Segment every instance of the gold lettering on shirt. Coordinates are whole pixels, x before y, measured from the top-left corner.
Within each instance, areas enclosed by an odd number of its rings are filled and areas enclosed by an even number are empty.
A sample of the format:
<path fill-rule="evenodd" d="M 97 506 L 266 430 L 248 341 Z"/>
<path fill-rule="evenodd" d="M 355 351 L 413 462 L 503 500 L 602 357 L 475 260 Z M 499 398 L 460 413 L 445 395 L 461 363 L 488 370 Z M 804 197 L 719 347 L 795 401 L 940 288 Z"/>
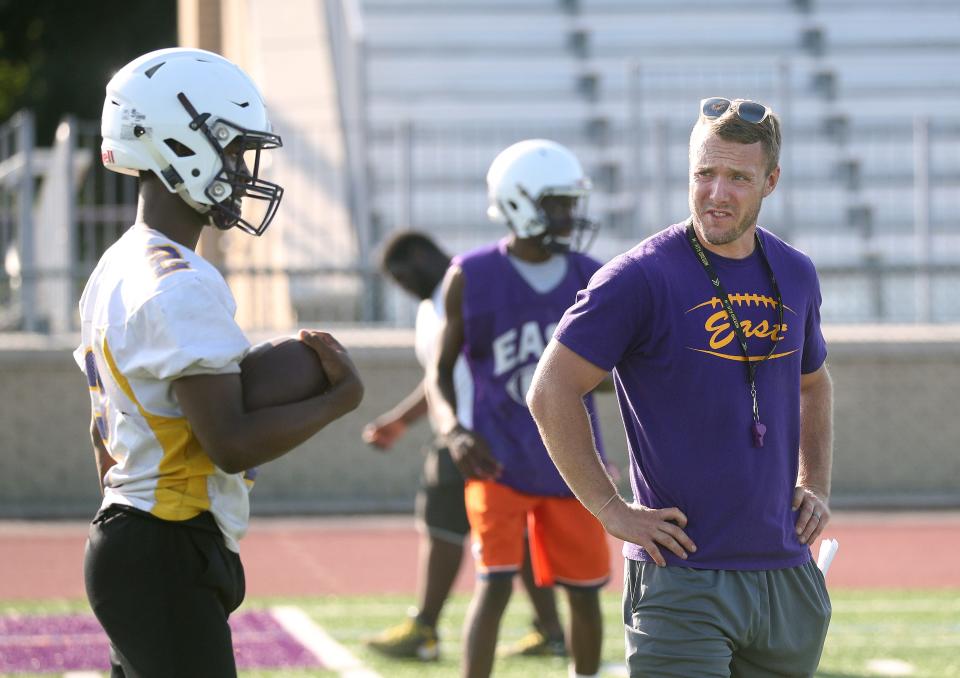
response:
<path fill-rule="evenodd" d="M 704 324 L 704 328 L 710 335 L 709 345 L 711 349 L 718 350 L 726 346 L 736 338 L 734 330 L 725 310 L 721 310 L 709 316 Z M 755 337 L 768 338 L 774 342 L 782 341 L 788 329 L 788 325 L 785 321 L 782 325 L 775 324 L 771 327 L 767 320 L 763 320 L 755 326 L 750 320 L 741 320 L 741 326 L 747 338 Z"/>
<path fill-rule="evenodd" d="M 736 313 L 746 338 L 768 339 L 775 343 L 783 341 L 789 329 L 789 324 L 785 321 L 781 324 L 765 319 L 758 320 L 747 317 L 754 309 L 766 308 L 775 309 L 777 304 L 775 299 L 766 295 L 747 293 L 729 294 L 730 302 L 737 308 Z M 704 320 L 703 327 L 707 335 L 708 346 L 704 348 L 687 347 L 693 350 L 728 359 L 742 361 L 746 359 L 737 350 L 736 355 L 721 351 L 728 348 L 737 338 L 733 325 L 719 298 L 715 296 L 689 309 L 687 314 L 704 308 L 714 311 Z M 795 349 L 784 353 L 774 353 L 771 358 L 783 357 L 797 351 Z M 784 310 L 797 315 L 789 306 L 784 305 Z M 760 360 L 763 356 L 751 356 L 749 360 Z"/>

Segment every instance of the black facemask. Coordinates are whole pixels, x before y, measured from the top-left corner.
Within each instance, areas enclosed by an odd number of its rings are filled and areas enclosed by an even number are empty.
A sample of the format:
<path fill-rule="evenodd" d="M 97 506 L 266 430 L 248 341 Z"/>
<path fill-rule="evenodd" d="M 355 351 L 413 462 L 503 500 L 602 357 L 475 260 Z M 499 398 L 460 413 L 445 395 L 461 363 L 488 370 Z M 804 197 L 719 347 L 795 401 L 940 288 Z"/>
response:
<path fill-rule="evenodd" d="M 256 236 L 262 235 L 276 214 L 285 190 L 279 185 L 259 178 L 260 151 L 282 147 L 282 140 L 278 135 L 267 132 L 252 131 L 220 118 L 215 124 L 230 127 L 238 133 L 231 143 L 237 144 L 242 151 L 255 151 L 253 169 L 248 169 L 243 162 L 232 162 L 207 123 L 210 114 L 198 113 L 184 94 L 180 93 L 177 97 L 192 118 L 191 127 L 200 130 L 221 159 L 221 170 L 203 192 L 212 203 L 210 211 L 211 223 L 223 231 L 234 227 Z M 243 218 L 241 211 L 243 197 L 267 203 L 262 217 L 256 225 Z M 230 185 L 231 191 L 229 195 L 217 195 L 217 189 L 222 189 L 222 184 Z"/>

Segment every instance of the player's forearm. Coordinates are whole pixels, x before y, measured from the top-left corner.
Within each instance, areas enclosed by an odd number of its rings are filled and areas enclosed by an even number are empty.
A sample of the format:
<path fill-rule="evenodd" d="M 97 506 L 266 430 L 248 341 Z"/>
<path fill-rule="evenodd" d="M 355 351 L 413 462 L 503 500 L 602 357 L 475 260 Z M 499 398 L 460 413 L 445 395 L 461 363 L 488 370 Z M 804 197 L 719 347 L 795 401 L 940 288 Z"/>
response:
<path fill-rule="evenodd" d="M 535 380 L 527 398 L 528 406 L 551 458 L 568 485 L 584 506 L 596 515 L 618 490 L 606 471 L 596 449 L 589 417 L 580 394 L 573 390 L 565 390 L 550 379 L 549 374 Z"/>
<path fill-rule="evenodd" d="M 245 412 L 236 412 L 233 417 L 225 416 L 216 430 L 207 430 L 200 438 L 201 445 L 217 466 L 227 473 L 238 473 L 274 460 L 310 438 L 329 424 L 345 415 L 357 407 L 362 397 L 362 386 L 351 382 L 338 384 L 319 396 L 295 403 Z"/>
<path fill-rule="evenodd" d="M 426 390 L 430 415 L 437 431 L 442 435 L 447 435 L 456 429 L 460 424 L 456 411 L 456 394 L 453 379 L 453 367 L 442 365 L 429 375 L 426 384 Z"/>
<path fill-rule="evenodd" d="M 393 408 L 377 419 L 383 421 L 398 421 L 407 426 L 412 425 L 426 415 L 428 410 L 427 400 L 423 381 L 417 387 Z"/>
<path fill-rule="evenodd" d="M 429 366 L 426 383 L 429 411 L 435 430 L 442 436 L 447 436 L 461 427 L 457 415 L 457 399 L 453 376 L 455 365 L 466 342 L 466 332 L 463 317 L 463 293 L 466 283 L 462 270 L 454 264 L 448 270 L 445 277 L 443 291 L 445 316 L 437 337 L 437 350 L 435 359 Z"/>
<path fill-rule="evenodd" d="M 798 485 L 813 490 L 825 500 L 830 497 L 833 448 L 833 392 L 832 381 L 824 366 L 822 373 L 815 379 L 801 386 L 800 401 L 800 441 Z"/>

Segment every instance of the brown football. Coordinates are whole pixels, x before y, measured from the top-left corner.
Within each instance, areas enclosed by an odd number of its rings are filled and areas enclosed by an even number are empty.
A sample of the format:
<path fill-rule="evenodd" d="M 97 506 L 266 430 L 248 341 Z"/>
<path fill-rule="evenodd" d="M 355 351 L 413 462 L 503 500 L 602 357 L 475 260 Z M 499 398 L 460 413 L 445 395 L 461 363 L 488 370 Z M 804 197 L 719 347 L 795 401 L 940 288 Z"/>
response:
<path fill-rule="evenodd" d="M 295 337 L 279 337 L 254 346 L 248 353 L 241 363 L 241 375 L 244 405 L 248 411 L 300 401 L 318 395 L 326 390 L 330 385 L 319 358 L 313 350 Z"/>

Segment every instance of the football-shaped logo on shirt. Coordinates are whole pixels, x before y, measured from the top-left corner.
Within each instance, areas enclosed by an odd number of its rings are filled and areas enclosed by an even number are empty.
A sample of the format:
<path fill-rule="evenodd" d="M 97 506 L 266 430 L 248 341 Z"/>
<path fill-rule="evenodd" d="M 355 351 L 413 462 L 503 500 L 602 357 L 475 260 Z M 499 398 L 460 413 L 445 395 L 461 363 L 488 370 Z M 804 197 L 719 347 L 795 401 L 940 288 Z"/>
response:
<path fill-rule="evenodd" d="M 738 292 L 729 294 L 730 302 L 734 307 L 745 336 L 757 352 L 750 360 L 756 360 L 766 356 L 770 341 L 780 346 L 788 334 L 796 312 L 784 304 L 784 323 L 780 326 L 774 313 L 777 307 L 776 300 L 768 295 Z M 691 350 L 734 361 L 745 361 L 740 348 L 734 327 L 719 297 L 713 297 L 689 309 L 685 312 L 702 324 L 705 342 L 703 347 L 687 346 Z M 787 356 L 796 352 L 796 348 L 775 351 L 769 358 L 774 359 Z"/>

